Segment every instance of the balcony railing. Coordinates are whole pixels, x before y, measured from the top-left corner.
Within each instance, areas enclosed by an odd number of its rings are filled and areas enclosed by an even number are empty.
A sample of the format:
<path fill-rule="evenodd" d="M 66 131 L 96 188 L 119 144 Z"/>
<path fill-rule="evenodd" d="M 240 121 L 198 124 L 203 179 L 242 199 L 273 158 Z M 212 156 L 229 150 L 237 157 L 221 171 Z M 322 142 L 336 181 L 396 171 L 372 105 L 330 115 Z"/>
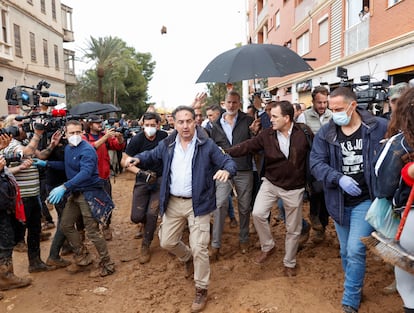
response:
<path fill-rule="evenodd" d="M 369 47 L 369 20 L 361 22 L 349 28 L 345 33 L 345 56 L 350 55 L 356 53 L 365 49 Z"/>

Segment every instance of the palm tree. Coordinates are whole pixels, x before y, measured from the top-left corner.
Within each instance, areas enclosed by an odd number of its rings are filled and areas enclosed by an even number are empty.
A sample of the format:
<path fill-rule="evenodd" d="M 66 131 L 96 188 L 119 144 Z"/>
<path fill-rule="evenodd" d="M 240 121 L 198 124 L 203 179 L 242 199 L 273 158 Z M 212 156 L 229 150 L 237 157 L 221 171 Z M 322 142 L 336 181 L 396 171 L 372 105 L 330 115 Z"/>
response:
<path fill-rule="evenodd" d="M 97 39 L 91 36 L 86 49 L 84 49 L 84 58 L 95 63 L 98 82 L 98 86 L 97 101 L 104 103 L 104 96 L 103 85 L 104 77 L 113 83 L 114 90 L 125 92 L 125 86 L 123 86 L 121 77 L 126 77 L 128 74 L 128 70 L 134 66 L 134 62 L 131 56 L 130 49 L 128 49 L 124 41 L 117 37 L 111 37 L 99 38 Z"/>

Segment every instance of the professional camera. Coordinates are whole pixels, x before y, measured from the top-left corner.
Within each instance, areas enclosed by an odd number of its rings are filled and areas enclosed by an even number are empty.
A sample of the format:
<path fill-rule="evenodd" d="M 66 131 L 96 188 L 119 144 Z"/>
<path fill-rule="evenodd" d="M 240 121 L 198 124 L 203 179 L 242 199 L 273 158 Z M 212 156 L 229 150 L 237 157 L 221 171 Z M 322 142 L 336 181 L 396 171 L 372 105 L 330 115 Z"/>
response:
<path fill-rule="evenodd" d="M 360 77 L 361 83 L 353 83 L 348 77 L 347 69 L 343 67 L 337 67 L 337 77 L 341 78 L 340 86 L 347 87 L 351 88 L 355 93 L 357 97 L 357 102 L 359 107 L 366 109 L 370 111 L 375 114 L 381 114 L 382 112 L 384 102 L 388 99 L 388 93 L 387 89 L 390 85 L 388 81 L 383 79 L 382 81 L 378 82 L 372 82 L 370 75 L 365 75 Z"/>
<path fill-rule="evenodd" d="M 50 138 L 58 129 L 63 131 L 63 127 L 66 125 L 66 121 L 70 119 L 77 119 L 73 116 L 68 116 L 66 110 L 59 109 L 55 109 L 48 113 L 42 113 L 34 112 L 26 116 L 16 116 L 15 120 L 23 122 L 21 126 L 23 131 L 27 133 L 33 133 L 35 129 L 39 130 L 43 130 L 47 133 L 47 137 Z"/>
<path fill-rule="evenodd" d="M 7 100 L 8 105 L 19 106 L 22 110 L 27 111 L 40 106 L 40 105 L 53 106 L 57 105 L 57 99 L 50 99 L 46 102 L 40 102 L 41 97 L 46 98 L 51 97 L 55 97 L 64 98 L 65 96 L 57 93 L 46 91 L 42 91 L 43 87 L 48 88 L 50 87 L 50 83 L 42 79 L 36 86 L 26 86 L 22 85 L 13 87 L 7 90 L 5 99 Z"/>
<path fill-rule="evenodd" d="M 21 162 L 21 161 L 23 157 L 23 153 L 24 152 L 20 151 L 19 152 L 15 154 L 11 153 L 4 154 L 3 156 L 6 162 L 6 165 L 9 166 L 10 166 L 11 163 L 16 163 Z"/>
<path fill-rule="evenodd" d="M 19 137 L 20 133 L 19 128 L 16 126 L 10 126 L 8 127 L 7 127 L 0 129 L 0 135 L 5 134 L 10 135 L 14 138 Z"/>

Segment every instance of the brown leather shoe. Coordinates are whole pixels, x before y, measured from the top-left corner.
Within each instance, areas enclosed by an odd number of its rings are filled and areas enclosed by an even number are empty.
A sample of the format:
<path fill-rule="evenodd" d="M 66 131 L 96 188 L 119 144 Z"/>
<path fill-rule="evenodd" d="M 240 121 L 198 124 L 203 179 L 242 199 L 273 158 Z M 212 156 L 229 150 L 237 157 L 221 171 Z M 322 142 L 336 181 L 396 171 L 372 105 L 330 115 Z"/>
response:
<path fill-rule="evenodd" d="M 297 275 L 296 267 L 290 268 L 292 267 L 286 267 L 285 265 L 284 271 L 284 275 L 288 277 L 293 277 Z"/>
<path fill-rule="evenodd" d="M 266 252 L 262 251 L 260 252 L 262 253 L 258 254 L 254 260 L 254 263 L 259 264 L 259 265 L 264 263 L 269 257 L 271 255 L 275 252 L 275 247 L 272 248 L 272 249 Z"/>

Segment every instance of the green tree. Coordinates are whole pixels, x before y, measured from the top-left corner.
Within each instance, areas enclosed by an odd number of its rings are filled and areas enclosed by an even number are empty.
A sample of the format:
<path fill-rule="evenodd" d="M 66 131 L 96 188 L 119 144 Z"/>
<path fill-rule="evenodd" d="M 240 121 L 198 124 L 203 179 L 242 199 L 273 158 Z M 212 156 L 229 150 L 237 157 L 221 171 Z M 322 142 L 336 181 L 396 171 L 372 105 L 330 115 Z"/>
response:
<path fill-rule="evenodd" d="M 68 98 L 68 103 L 72 104 L 87 101 L 97 101 L 103 103 L 112 103 L 121 107 L 122 111 L 126 113 L 131 117 L 137 117 L 144 112 L 147 106 L 148 96 L 148 84 L 152 77 L 155 66 L 155 62 L 151 61 L 152 56 L 148 53 L 137 53 L 134 48 L 128 47 L 126 43 L 119 38 L 115 37 L 95 38 L 91 37 L 87 47 L 84 51 L 83 59 L 94 64 L 92 68 L 84 72 L 78 79 L 79 85 L 69 88 L 67 92 Z"/>
<path fill-rule="evenodd" d="M 207 83 L 206 85 L 208 90 L 207 105 L 216 104 L 220 104 L 222 100 L 223 102 L 225 99 L 225 97 L 227 93 L 227 88 L 226 84 L 222 83 Z M 242 82 L 236 82 L 238 83 L 233 83 L 233 89 L 241 94 L 242 92 Z"/>

